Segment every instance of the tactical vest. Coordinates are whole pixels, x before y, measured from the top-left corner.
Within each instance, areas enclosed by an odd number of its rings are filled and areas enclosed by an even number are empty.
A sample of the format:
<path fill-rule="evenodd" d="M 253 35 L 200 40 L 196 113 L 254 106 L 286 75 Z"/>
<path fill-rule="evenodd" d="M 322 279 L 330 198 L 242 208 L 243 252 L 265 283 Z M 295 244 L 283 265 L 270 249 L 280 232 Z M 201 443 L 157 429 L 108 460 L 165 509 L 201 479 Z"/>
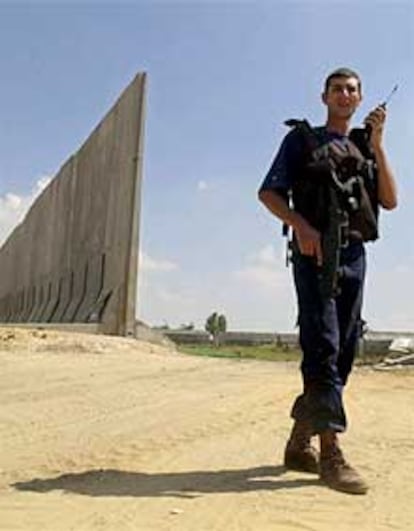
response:
<path fill-rule="evenodd" d="M 313 129 L 307 121 L 290 120 L 284 123 L 299 130 L 303 141 L 304 157 L 292 188 L 292 200 L 294 209 L 300 213 L 308 222 L 322 233 L 328 225 L 330 187 L 334 187 L 342 209 L 347 213 L 348 222 L 348 236 L 352 239 L 371 241 L 378 239 L 378 191 L 376 166 L 374 157 L 370 153 L 369 144 L 365 142 L 360 130 L 353 130 L 347 138 L 339 140 L 335 139 L 327 140 L 321 129 Z"/>

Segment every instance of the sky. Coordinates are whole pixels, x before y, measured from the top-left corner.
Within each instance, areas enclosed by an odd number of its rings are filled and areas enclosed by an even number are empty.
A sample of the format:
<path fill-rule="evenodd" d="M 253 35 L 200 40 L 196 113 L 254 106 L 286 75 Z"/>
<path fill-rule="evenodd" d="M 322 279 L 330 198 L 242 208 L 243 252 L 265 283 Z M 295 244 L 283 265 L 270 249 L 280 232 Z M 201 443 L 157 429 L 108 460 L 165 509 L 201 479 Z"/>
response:
<path fill-rule="evenodd" d="M 414 200 L 412 165 L 414 138 L 414 3 L 408 2 L 311 0 L 295 1 L 73 1 L 0 1 L 0 243 L 6 238 L 50 179 L 87 138 L 137 72 L 148 72 L 140 233 L 140 253 L 136 316 L 150 325 L 176 327 L 192 323 L 200 329 L 213 311 L 226 314 L 229 330 L 293 332 L 297 315 L 290 269 L 285 266 L 285 241 L 281 235 L 281 224 L 257 201 L 257 191 L 287 130 L 283 123 L 288 118 L 306 118 L 315 125 L 324 124 L 325 110 L 320 97 L 325 76 L 337 66 L 350 66 L 362 76 L 364 98 L 353 125 L 361 124 L 365 115 L 386 97 L 396 83 L 400 86 L 389 106 L 385 144 L 398 184 L 400 203 L 397 210 L 380 213 L 380 241 L 368 245 L 368 272 L 363 315 L 371 330 L 409 331 L 414 329 L 414 260 L 411 211 Z"/>

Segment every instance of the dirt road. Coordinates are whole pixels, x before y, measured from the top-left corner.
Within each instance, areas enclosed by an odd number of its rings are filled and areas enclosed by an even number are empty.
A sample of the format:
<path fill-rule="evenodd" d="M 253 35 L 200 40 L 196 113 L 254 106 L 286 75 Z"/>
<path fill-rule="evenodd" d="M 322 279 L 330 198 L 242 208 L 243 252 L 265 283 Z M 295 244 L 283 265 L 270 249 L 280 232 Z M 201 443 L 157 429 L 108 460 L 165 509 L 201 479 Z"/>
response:
<path fill-rule="evenodd" d="M 414 528 L 414 371 L 380 372 L 365 368 L 356 369 L 346 393 L 350 426 L 342 441 L 346 455 L 368 480 L 372 488 L 365 497 L 341 494 L 325 488 L 315 476 L 285 471 L 281 465 L 284 444 L 290 428 L 288 409 L 301 384 L 296 364 L 208 359 L 180 355 L 164 348 L 126 339 L 49 332 L 0 329 L 0 529 L 7 531 L 125 530 L 154 531 L 357 531 L 410 530 Z"/>

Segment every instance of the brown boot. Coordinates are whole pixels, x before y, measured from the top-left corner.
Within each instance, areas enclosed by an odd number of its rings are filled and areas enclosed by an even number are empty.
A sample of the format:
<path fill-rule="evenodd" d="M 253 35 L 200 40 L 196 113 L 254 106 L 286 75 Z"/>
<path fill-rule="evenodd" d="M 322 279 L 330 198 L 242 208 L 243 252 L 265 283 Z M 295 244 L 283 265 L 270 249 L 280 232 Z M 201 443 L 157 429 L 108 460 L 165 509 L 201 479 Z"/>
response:
<path fill-rule="evenodd" d="M 311 444 L 311 438 L 312 432 L 309 423 L 302 421 L 295 421 L 291 434 L 285 449 L 284 458 L 284 464 L 286 468 L 299 471 L 313 473 L 319 473 L 319 452 Z"/>
<path fill-rule="evenodd" d="M 332 489 L 351 494 L 365 494 L 368 490 L 368 486 L 355 469 L 350 466 L 345 460 L 336 438 L 336 434 L 324 432 L 321 436 L 320 478 L 323 482 Z"/>

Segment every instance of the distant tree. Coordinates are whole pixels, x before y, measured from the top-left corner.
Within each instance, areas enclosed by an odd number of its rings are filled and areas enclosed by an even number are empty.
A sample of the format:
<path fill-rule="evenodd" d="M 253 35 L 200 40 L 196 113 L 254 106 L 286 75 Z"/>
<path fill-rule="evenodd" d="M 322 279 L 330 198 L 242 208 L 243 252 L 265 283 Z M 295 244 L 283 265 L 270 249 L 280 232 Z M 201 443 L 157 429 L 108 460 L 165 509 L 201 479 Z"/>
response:
<path fill-rule="evenodd" d="M 207 319 L 205 325 L 205 329 L 211 336 L 216 347 L 220 346 L 221 336 L 227 331 L 227 324 L 226 317 L 222 314 L 219 315 L 217 312 L 213 312 Z"/>
<path fill-rule="evenodd" d="M 225 333 L 227 329 L 227 322 L 226 318 L 224 314 L 220 314 L 218 317 L 218 326 L 219 332 Z"/>

